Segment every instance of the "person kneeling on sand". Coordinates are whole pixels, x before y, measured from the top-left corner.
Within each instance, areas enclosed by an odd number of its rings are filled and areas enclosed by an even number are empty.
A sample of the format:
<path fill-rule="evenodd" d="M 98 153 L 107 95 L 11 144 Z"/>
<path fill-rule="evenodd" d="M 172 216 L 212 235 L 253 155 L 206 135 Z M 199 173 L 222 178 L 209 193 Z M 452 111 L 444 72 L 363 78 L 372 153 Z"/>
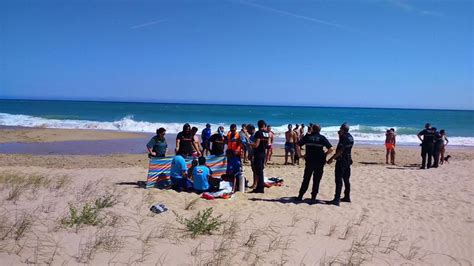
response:
<path fill-rule="evenodd" d="M 232 150 L 228 150 L 226 151 L 227 163 L 226 173 L 225 176 L 224 174 L 222 179 L 228 179 L 228 181 L 235 182 L 235 184 L 234 188 L 238 188 L 239 186 L 240 178 L 242 174 L 242 164 L 239 156 L 235 155 L 235 154 Z"/>
<path fill-rule="evenodd" d="M 196 193 L 200 194 L 201 193 L 214 190 L 216 189 L 214 188 L 210 185 L 209 178 L 211 178 L 211 172 L 210 168 L 206 165 L 206 158 L 204 157 L 199 157 L 198 160 L 198 166 L 194 167 L 192 177 L 193 175 L 193 187 Z"/>
<path fill-rule="evenodd" d="M 187 177 L 187 166 L 184 157 L 179 152 L 173 159 L 171 163 L 170 176 L 172 184 L 172 189 L 173 189 L 179 192 L 183 190 L 187 191 L 191 186 L 189 179 Z"/>

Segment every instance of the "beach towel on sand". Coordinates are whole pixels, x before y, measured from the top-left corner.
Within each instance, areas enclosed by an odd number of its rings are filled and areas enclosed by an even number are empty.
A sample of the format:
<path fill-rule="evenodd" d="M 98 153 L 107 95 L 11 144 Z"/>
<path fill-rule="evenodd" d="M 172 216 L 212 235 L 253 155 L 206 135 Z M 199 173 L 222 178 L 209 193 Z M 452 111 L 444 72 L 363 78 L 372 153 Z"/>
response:
<path fill-rule="evenodd" d="M 282 186 L 284 180 L 282 178 L 278 177 L 273 177 L 267 178 L 269 177 L 264 177 L 264 186 L 268 188 L 268 187 L 275 186 Z"/>
<path fill-rule="evenodd" d="M 171 187 L 170 173 L 171 163 L 174 157 L 166 157 L 162 158 L 151 158 L 149 162 L 149 168 L 148 172 L 146 188 L 152 188 L 167 189 Z M 227 164 L 227 158 L 224 156 L 206 156 L 206 165 L 209 166 L 212 172 L 211 175 L 215 178 L 220 178 L 226 172 Z M 191 165 L 193 158 L 185 158 L 186 163 L 188 170 Z"/>
<path fill-rule="evenodd" d="M 219 190 L 214 192 L 206 192 L 201 195 L 201 197 L 206 199 L 210 200 L 218 198 L 228 199 L 232 197 L 233 193 L 233 185 L 231 182 L 225 181 L 221 181 L 219 185 Z"/>

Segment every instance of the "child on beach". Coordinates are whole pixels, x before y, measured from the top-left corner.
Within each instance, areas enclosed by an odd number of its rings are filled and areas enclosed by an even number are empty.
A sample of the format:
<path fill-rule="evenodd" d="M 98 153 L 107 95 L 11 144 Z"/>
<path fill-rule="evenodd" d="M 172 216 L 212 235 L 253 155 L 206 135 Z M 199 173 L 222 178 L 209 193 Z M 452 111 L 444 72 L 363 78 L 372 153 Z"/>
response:
<path fill-rule="evenodd" d="M 395 130 L 396 129 L 392 128 L 386 131 L 386 133 L 385 148 L 386 146 L 386 164 L 389 164 L 389 158 L 390 156 L 390 161 L 393 166 L 395 163 L 395 153 L 396 137 Z"/>

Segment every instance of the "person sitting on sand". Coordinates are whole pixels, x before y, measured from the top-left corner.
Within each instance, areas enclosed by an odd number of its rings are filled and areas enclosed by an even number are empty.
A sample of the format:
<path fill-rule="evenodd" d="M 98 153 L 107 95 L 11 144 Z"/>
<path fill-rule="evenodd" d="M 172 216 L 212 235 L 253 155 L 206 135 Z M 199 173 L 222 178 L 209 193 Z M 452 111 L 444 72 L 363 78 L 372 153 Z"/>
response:
<path fill-rule="evenodd" d="M 290 154 L 291 162 L 292 165 L 294 165 L 295 149 L 296 149 L 297 137 L 296 133 L 292 130 L 292 126 L 290 123 L 288 126 L 288 131 L 285 132 L 285 163 L 283 164 L 287 165 L 288 163 L 288 154 Z"/>
<path fill-rule="evenodd" d="M 181 155 L 185 157 L 192 156 L 194 152 L 199 150 L 199 148 L 195 147 L 195 143 L 191 130 L 191 126 L 187 123 L 183 125 L 183 131 L 182 131 L 177 134 L 176 141 L 176 153 Z M 199 152 L 198 155 L 199 157 Z"/>
<path fill-rule="evenodd" d="M 166 130 L 164 128 L 160 128 L 156 130 L 156 136 L 152 137 L 146 146 L 148 151 L 149 158 L 160 158 L 165 157 L 167 148 L 167 145 L 165 137 Z"/>
<path fill-rule="evenodd" d="M 191 166 L 187 171 L 187 178 L 191 180 L 194 178 L 192 176 L 194 168 L 197 166 L 198 166 L 198 161 L 197 159 L 193 159 L 191 165 Z"/>
<path fill-rule="evenodd" d="M 242 164 L 240 159 L 236 156 L 232 150 L 228 150 L 226 151 L 227 163 L 227 167 L 225 176 L 228 178 L 233 179 L 235 178 L 235 186 L 233 187 L 237 188 L 239 187 L 239 183 L 240 177 L 242 173 Z"/>
<path fill-rule="evenodd" d="M 213 134 L 209 139 L 209 144 L 211 149 L 210 152 L 211 155 L 220 156 L 222 156 L 224 153 L 225 142 L 226 138 L 224 134 L 224 127 L 219 125 L 217 133 Z"/>
<path fill-rule="evenodd" d="M 392 128 L 386 131 L 386 133 L 385 148 L 386 146 L 386 164 L 389 164 L 389 158 L 390 156 L 390 161 L 393 166 L 395 163 L 395 153 L 396 137 L 395 130 L 396 129 Z"/>
<path fill-rule="evenodd" d="M 173 159 L 171 163 L 170 174 L 170 176 L 172 184 L 172 188 L 175 190 L 179 192 L 183 190 L 187 190 L 189 186 L 189 183 L 187 177 L 187 166 L 184 158 L 181 153 L 180 155 L 179 152 Z"/>
<path fill-rule="evenodd" d="M 192 176 L 193 176 L 193 187 L 195 191 L 199 194 L 210 190 L 209 178 L 211 177 L 211 173 L 209 168 L 206 164 L 206 158 L 204 157 L 199 157 L 198 159 L 198 163 L 199 165 L 194 168 Z"/>

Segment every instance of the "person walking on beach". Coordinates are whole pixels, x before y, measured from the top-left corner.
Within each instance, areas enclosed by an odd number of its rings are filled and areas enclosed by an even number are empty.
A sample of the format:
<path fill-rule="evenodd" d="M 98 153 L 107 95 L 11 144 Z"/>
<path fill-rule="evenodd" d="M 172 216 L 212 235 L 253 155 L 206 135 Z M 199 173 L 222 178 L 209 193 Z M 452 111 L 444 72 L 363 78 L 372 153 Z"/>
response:
<path fill-rule="evenodd" d="M 440 133 L 442 140 L 442 144 L 440 148 L 440 164 L 442 165 L 444 163 L 445 155 L 445 148 L 448 144 L 449 142 L 448 140 L 444 129 L 442 129 L 441 128 Z"/>
<path fill-rule="evenodd" d="M 352 135 L 349 132 L 349 126 L 347 123 L 343 123 L 340 128 L 338 132 L 339 136 L 339 141 L 336 149 L 336 153 L 326 162 L 330 164 L 336 159 L 335 172 L 335 181 L 336 185 L 334 199 L 326 203 L 338 206 L 340 202 L 351 202 L 350 193 L 351 189 L 350 184 L 351 168 L 352 162 L 351 153 L 354 142 Z M 344 197 L 340 199 L 342 188 L 343 182 L 345 188 L 344 193 Z"/>
<path fill-rule="evenodd" d="M 326 156 L 333 152 L 332 146 L 324 135 L 320 135 L 320 126 L 316 124 L 312 126 L 312 133 L 305 135 L 298 143 L 298 147 L 306 146 L 306 153 L 303 157 L 301 154 L 301 149 L 297 148 L 297 152 L 300 157 L 305 159 L 305 166 L 303 179 L 296 201 L 301 201 L 308 188 L 311 177 L 313 175 L 313 183 L 311 195 L 311 203 L 317 203 L 316 198 L 319 190 L 319 186 L 323 173 L 324 166 L 326 163 Z M 324 151 L 324 147 L 326 148 L 326 152 Z"/>
<path fill-rule="evenodd" d="M 264 193 L 264 165 L 266 156 L 265 151 L 268 144 L 269 136 L 268 132 L 266 130 L 266 124 L 264 120 L 258 120 L 258 126 L 259 130 L 255 134 L 255 142 L 250 144 L 251 147 L 254 148 L 253 161 L 253 167 L 254 175 L 256 175 L 258 181 L 255 189 L 250 193 Z"/>
<path fill-rule="evenodd" d="M 212 131 L 211 130 L 211 126 L 208 122 L 205 127 L 202 131 L 201 135 L 201 139 L 202 143 L 201 143 L 203 150 L 203 155 L 208 155 L 210 151 L 209 143 L 209 139 L 211 135 Z"/>
<path fill-rule="evenodd" d="M 386 146 L 386 164 L 389 164 L 389 158 L 390 156 L 390 161 L 393 166 L 395 163 L 395 153 L 396 137 L 395 130 L 396 129 L 392 128 L 386 131 L 386 133 L 385 148 Z"/>
<path fill-rule="evenodd" d="M 432 128 L 430 123 L 426 123 L 425 125 L 425 129 L 421 131 L 417 134 L 417 137 L 422 141 L 421 146 L 421 151 L 422 163 L 420 169 L 430 168 L 432 164 L 432 159 L 434 147 L 434 144 L 435 130 Z"/>
<path fill-rule="evenodd" d="M 187 123 L 183 125 L 183 131 L 182 131 L 177 134 L 176 141 L 176 153 L 181 155 L 185 157 L 189 156 L 193 156 L 194 151 L 199 149 L 197 148 L 199 147 L 195 147 L 195 143 L 194 138 L 191 131 L 191 126 Z"/>
<path fill-rule="evenodd" d="M 226 138 L 224 134 L 224 127 L 219 125 L 218 130 L 218 131 L 209 138 L 210 152 L 211 155 L 220 156 L 224 155 L 224 151 L 225 143 Z"/>
<path fill-rule="evenodd" d="M 267 132 L 269 135 L 269 140 L 268 144 L 266 148 L 267 149 L 265 163 L 265 167 L 270 160 L 271 162 L 271 157 L 273 153 L 273 149 L 274 133 L 271 129 L 272 129 L 271 125 L 268 125 L 267 128 Z"/>
<path fill-rule="evenodd" d="M 165 157 L 167 149 L 167 145 L 166 141 L 165 136 L 166 131 L 165 128 L 160 128 L 156 130 L 156 136 L 152 137 L 146 146 L 148 151 L 149 158 L 160 158 Z"/>
<path fill-rule="evenodd" d="M 287 165 L 288 163 L 288 154 L 290 154 L 291 162 L 292 165 L 294 165 L 295 149 L 296 149 L 297 137 L 296 133 L 292 130 L 292 124 L 288 124 L 288 131 L 285 132 L 285 163 L 283 164 Z"/>

